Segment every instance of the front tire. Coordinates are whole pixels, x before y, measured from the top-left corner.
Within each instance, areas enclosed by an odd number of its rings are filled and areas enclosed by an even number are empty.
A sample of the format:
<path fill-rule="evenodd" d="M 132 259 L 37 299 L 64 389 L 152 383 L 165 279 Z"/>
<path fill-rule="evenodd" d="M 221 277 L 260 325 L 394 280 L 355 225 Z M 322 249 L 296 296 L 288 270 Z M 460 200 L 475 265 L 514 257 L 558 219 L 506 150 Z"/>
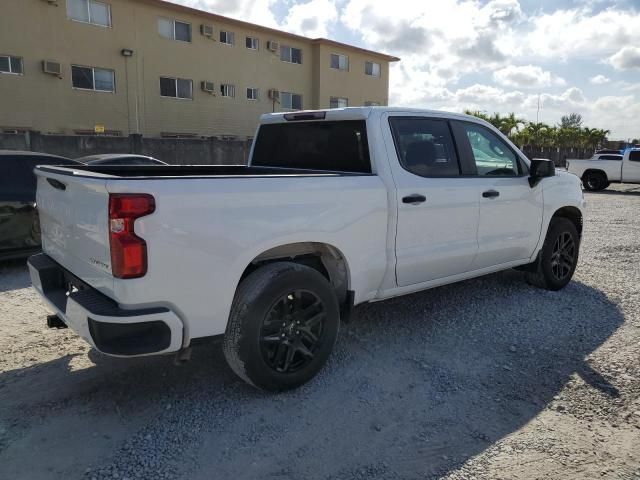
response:
<path fill-rule="evenodd" d="M 607 177 L 604 173 L 595 171 L 591 171 L 585 173 L 582 178 L 582 181 L 585 189 L 589 191 L 601 191 L 607 188 L 609 184 Z"/>
<path fill-rule="evenodd" d="M 571 279 L 577 266 L 580 241 L 580 237 L 574 224 L 566 218 L 556 217 L 551 220 L 543 246 L 533 267 L 533 271 L 527 274 L 527 281 L 532 285 L 549 290 L 556 291 L 565 287 Z"/>
<path fill-rule="evenodd" d="M 340 320 L 339 305 L 332 287 L 323 275 L 310 267 L 290 262 L 277 262 L 260 267 L 241 282 L 235 295 L 224 339 L 223 350 L 228 363 L 236 374 L 253 386 L 270 391 L 282 391 L 295 388 L 305 383 L 315 376 L 326 362 L 336 341 Z"/>

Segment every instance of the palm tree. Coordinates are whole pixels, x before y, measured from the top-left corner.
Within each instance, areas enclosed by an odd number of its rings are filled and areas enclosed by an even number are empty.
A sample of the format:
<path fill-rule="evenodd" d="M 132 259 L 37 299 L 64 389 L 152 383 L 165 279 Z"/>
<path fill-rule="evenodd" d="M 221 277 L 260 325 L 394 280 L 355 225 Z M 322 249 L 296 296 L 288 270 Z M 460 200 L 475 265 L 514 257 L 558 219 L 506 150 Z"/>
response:
<path fill-rule="evenodd" d="M 513 134 L 518 132 L 520 130 L 520 126 L 524 126 L 526 123 L 526 121 L 515 116 L 515 113 L 511 112 L 507 116 L 502 118 L 498 127 L 504 134 L 509 136 Z"/>
<path fill-rule="evenodd" d="M 540 137 L 545 134 L 549 131 L 549 126 L 546 124 L 541 122 L 535 123 L 531 122 L 526 125 L 526 128 L 532 141 L 540 147 L 544 143 L 544 139 Z"/>

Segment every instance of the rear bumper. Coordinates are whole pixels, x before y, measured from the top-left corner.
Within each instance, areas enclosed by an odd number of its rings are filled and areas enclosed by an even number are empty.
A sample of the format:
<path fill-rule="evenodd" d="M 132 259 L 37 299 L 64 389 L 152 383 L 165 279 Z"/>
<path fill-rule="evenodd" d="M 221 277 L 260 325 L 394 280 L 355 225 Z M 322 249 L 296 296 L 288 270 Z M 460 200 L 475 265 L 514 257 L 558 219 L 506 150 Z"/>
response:
<path fill-rule="evenodd" d="M 137 309 L 123 309 L 113 300 L 89 286 L 73 275 L 45 254 L 39 254 L 30 257 L 27 263 L 34 288 L 39 292 L 49 305 L 65 323 L 86 341 L 100 351 L 109 355 L 125 357 L 160 354 L 174 352 L 182 348 L 183 324 L 176 314 L 164 307 L 157 307 Z"/>

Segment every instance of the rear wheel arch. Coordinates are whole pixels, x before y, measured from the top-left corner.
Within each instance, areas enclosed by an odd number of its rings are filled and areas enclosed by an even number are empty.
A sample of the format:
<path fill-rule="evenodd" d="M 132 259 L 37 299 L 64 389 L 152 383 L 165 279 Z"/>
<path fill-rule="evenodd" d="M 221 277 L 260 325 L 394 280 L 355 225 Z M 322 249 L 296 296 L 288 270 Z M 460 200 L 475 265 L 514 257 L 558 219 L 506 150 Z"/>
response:
<path fill-rule="evenodd" d="M 341 306 L 347 300 L 350 287 L 350 278 L 349 269 L 346 258 L 342 252 L 336 247 L 327 243 L 319 242 L 297 242 L 274 247 L 259 254 L 247 265 L 241 276 L 239 283 L 243 281 L 248 275 L 262 266 L 272 263 L 283 261 L 297 263 L 310 267 L 322 274 L 330 283 Z"/>

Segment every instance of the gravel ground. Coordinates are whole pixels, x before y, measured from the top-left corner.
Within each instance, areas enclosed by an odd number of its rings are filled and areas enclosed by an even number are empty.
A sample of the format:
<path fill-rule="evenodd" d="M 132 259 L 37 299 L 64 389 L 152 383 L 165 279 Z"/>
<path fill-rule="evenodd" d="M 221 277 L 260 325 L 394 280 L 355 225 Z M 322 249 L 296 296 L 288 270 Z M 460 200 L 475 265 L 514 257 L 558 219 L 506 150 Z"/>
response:
<path fill-rule="evenodd" d="M 356 319 L 343 327 L 334 356 L 316 379 L 297 391 L 276 395 L 256 391 L 236 378 L 225 363 L 219 343 L 197 347 L 189 364 L 174 367 L 172 358 L 120 360 L 99 355 L 68 330 L 45 329 L 46 310 L 31 287 L 25 266 L 14 262 L 0 267 L 0 479 L 206 478 L 361 479 L 640 478 L 640 189 L 626 185 L 588 196 L 588 212 L 580 263 L 574 280 L 563 292 L 546 292 L 526 285 L 520 272 L 510 271 L 356 309 Z"/>

